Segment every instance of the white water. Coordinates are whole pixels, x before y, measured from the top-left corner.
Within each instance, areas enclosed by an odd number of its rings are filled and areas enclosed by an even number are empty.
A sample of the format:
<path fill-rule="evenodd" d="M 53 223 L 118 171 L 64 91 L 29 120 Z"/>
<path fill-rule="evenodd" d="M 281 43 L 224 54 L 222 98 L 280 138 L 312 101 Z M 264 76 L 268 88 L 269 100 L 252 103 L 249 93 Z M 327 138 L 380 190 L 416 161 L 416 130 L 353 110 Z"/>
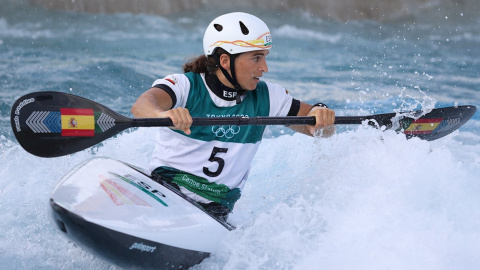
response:
<path fill-rule="evenodd" d="M 365 126 L 327 139 L 316 139 L 297 134 L 293 136 L 285 135 L 275 139 L 265 139 L 254 162 L 250 180 L 230 219 L 238 227 L 219 247 L 216 253 L 194 268 L 199 269 L 444 269 L 473 269 L 480 266 L 480 260 L 476 254 L 480 246 L 480 180 L 480 145 L 463 145 L 456 139 L 464 137 L 480 138 L 476 133 L 454 134 L 437 141 L 408 140 L 392 132 L 381 132 Z M 18 146 L 14 146 L 0 156 L 2 162 L 1 211 L 0 225 L 3 229 L 0 244 L 2 262 L 10 269 L 71 269 L 75 267 L 86 269 L 117 269 L 68 242 L 49 223 L 47 198 L 57 181 L 75 165 L 93 156 L 119 157 L 123 160 L 143 167 L 147 165 L 153 140 L 142 138 L 153 138 L 153 129 L 140 129 L 107 141 L 103 147 L 56 159 L 45 159 L 32 156 Z M 123 145 L 138 145 L 134 148 L 120 147 Z"/>
<path fill-rule="evenodd" d="M 472 269 L 480 266 L 480 260 L 476 255 L 480 244 L 480 198 L 480 160 L 478 155 L 467 158 L 458 156 L 468 148 L 449 138 L 432 143 L 418 140 L 407 141 L 401 136 L 361 128 L 356 131 L 342 134 L 327 140 L 315 140 L 296 135 L 292 137 L 287 136 L 266 142 L 258 156 L 250 184 L 232 219 L 243 225 L 226 241 L 221 252 L 204 263 L 205 269 L 224 261 L 227 269 L 256 269 L 260 268 L 299 269 Z"/>

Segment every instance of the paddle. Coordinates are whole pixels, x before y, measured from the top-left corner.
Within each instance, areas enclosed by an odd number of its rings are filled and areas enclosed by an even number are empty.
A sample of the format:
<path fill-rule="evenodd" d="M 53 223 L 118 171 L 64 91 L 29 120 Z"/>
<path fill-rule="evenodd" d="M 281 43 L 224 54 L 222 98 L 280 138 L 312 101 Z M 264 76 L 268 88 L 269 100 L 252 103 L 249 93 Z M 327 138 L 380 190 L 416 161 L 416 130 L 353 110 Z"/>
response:
<path fill-rule="evenodd" d="M 119 114 L 96 102 L 77 96 L 60 92 L 34 92 L 20 98 L 14 103 L 11 113 L 11 125 L 16 138 L 20 145 L 31 154 L 42 157 L 56 157 L 73 153 L 85 149 L 113 136 L 126 129 L 133 127 L 173 126 L 171 119 L 155 118 L 131 119 Z M 422 111 L 417 111 L 398 114 L 393 113 L 363 116 L 337 116 L 334 124 L 361 124 L 366 120 L 371 125 L 380 128 L 393 129 L 404 133 L 408 137 L 417 137 L 427 140 L 434 140 L 444 136 L 456 130 L 472 117 L 476 110 L 476 106 L 459 106 L 435 109 L 422 116 Z M 316 122 L 314 117 L 219 117 L 211 118 L 193 117 L 193 126 L 248 125 L 312 125 Z"/>

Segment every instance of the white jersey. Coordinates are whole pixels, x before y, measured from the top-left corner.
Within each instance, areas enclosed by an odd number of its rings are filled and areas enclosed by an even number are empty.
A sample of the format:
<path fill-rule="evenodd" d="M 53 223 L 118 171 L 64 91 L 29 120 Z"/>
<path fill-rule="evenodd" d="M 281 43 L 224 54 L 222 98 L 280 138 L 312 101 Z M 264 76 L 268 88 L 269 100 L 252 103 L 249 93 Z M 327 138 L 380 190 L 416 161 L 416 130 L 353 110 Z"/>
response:
<path fill-rule="evenodd" d="M 180 187 L 183 192 L 195 200 L 204 203 L 217 202 L 227 206 L 232 209 L 235 202 L 240 196 L 240 192 L 243 188 L 249 172 L 252 161 L 261 141 L 265 126 L 208 126 L 206 127 L 191 127 L 192 134 L 187 135 L 180 131 L 167 128 L 159 128 L 156 147 L 149 167 L 152 172 L 159 168 L 163 168 L 162 174 L 169 174 Z M 283 116 L 287 116 L 292 104 L 292 96 L 279 85 L 260 81 L 256 90 L 247 92 L 240 104 L 222 99 L 215 95 L 205 83 L 205 74 L 187 73 L 171 75 L 155 81 L 153 85 L 163 84 L 169 86 L 175 94 L 176 102 L 173 107 L 184 107 L 188 109 L 192 117 Z"/>

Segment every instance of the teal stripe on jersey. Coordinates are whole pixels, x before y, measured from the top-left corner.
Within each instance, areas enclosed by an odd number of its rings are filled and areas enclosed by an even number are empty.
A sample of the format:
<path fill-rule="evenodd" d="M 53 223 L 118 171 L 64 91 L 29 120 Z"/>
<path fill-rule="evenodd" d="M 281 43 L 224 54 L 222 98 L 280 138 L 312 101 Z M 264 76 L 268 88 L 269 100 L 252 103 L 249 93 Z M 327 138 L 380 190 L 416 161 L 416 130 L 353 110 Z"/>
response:
<path fill-rule="evenodd" d="M 186 103 L 186 107 L 189 111 L 192 117 L 231 117 L 246 116 L 250 117 L 261 116 L 269 116 L 270 106 L 268 88 L 265 82 L 260 81 L 255 91 L 248 91 L 245 97 L 241 103 L 230 107 L 220 107 L 215 104 L 211 98 L 200 74 L 191 72 L 185 74 L 189 80 L 191 85 L 189 95 Z M 208 141 L 216 140 L 224 142 L 245 143 L 256 143 L 261 141 L 264 132 L 265 126 L 208 126 L 204 127 L 191 127 L 192 135 L 186 135 L 180 131 L 174 131 L 197 140 Z"/>

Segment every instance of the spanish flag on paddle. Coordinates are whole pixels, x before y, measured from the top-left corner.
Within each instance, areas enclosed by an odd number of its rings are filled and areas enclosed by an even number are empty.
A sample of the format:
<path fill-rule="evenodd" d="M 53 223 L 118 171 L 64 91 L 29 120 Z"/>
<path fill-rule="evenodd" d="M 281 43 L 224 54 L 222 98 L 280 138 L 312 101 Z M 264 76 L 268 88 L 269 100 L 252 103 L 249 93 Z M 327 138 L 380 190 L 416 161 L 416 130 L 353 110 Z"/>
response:
<path fill-rule="evenodd" d="M 60 108 L 61 118 L 62 136 L 94 137 L 95 128 L 95 120 L 94 116 L 93 109 L 69 108 Z"/>
<path fill-rule="evenodd" d="M 433 132 L 440 124 L 443 120 L 442 118 L 437 118 L 435 119 L 419 119 L 412 122 L 411 123 L 404 131 L 404 133 L 408 135 L 419 134 L 428 134 Z"/>

